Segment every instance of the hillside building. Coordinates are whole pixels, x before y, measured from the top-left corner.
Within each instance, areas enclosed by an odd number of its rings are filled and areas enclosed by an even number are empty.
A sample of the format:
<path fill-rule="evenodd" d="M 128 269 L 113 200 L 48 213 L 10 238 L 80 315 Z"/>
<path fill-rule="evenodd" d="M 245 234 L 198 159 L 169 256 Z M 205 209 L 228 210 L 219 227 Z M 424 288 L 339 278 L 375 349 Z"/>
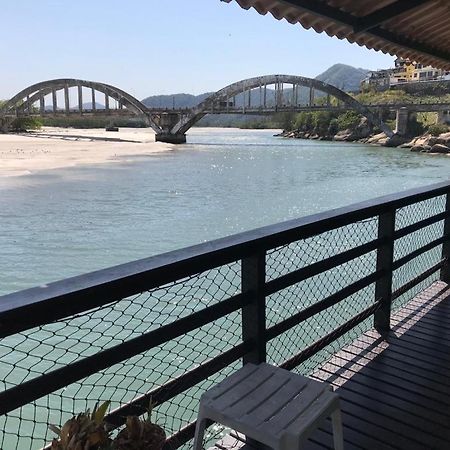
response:
<path fill-rule="evenodd" d="M 441 69 L 437 69 L 431 66 L 413 62 L 408 59 L 397 58 L 394 63 L 394 67 L 370 72 L 366 78 L 361 83 L 361 90 L 370 87 L 382 90 L 398 84 L 414 82 L 433 81 L 446 79 L 450 79 L 450 71 L 445 71 Z"/>

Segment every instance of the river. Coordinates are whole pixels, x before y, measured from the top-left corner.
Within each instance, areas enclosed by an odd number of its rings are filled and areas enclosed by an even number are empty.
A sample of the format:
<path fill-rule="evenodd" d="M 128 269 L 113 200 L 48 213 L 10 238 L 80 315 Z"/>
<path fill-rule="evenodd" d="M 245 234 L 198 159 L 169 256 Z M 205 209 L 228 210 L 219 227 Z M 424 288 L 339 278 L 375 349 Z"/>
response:
<path fill-rule="evenodd" d="M 450 158 L 443 155 L 426 155 L 412 153 L 406 149 L 392 149 L 356 144 L 276 138 L 272 130 L 202 129 L 194 128 L 188 134 L 189 143 L 166 152 L 128 158 L 121 164 L 102 164 L 53 170 L 4 180 L 0 183 L 0 217 L 1 225 L 0 246 L 2 253 L 0 272 L 0 294 L 6 293 L 190 245 L 261 226 L 349 204 L 377 196 L 448 179 L 450 172 Z"/>
<path fill-rule="evenodd" d="M 163 152 L 136 154 L 113 164 L 87 165 L 39 172 L 23 176 L 0 179 L 1 260 L 0 293 L 6 293 L 262 226 L 345 205 L 377 196 L 448 179 L 450 171 L 450 158 L 442 155 L 422 155 L 399 149 L 391 149 L 355 144 L 275 138 L 273 130 L 254 131 L 193 128 L 189 134 L 189 143 Z M 0 341 L 0 381 L 7 388 L 143 333 L 236 292 L 240 278 L 229 271 L 220 269 L 204 282 L 201 277 L 166 289 L 119 302 L 83 315 L 5 338 Z M 20 413 L 14 412 L 0 418 L 0 449 L 40 448 L 51 439 L 47 423 L 61 424 L 72 414 L 92 406 L 96 400 L 112 400 L 113 408 L 179 375 L 238 343 L 241 338 L 240 315 L 235 312 L 223 319 L 114 366 L 25 406 Z M 267 300 L 267 320 L 270 325 L 299 309 L 299 297 L 303 308 L 373 269 L 375 260 L 373 254 L 362 257 L 354 268 L 341 266 L 295 287 L 273 295 Z M 372 286 L 322 316 L 291 330 L 267 344 L 269 361 L 281 362 L 352 317 L 359 308 L 367 307 L 374 295 Z M 196 418 L 198 398 L 207 382 L 158 407 L 157 418 L 170 434 Z M 289 264 L 296 264 L 298 258 L 310 251 L 314 258 L 334 245 L 346 247 L 359 234 L 355 227 L 352 232 L 321 242 L 308 242 L 302 250 L 290 248 Z M 364 233 L 376 232 L 374 221 L 357 224 Z M 210 441 L 218 437 L 217 430 L 213 428 Z M 86 150 L 97 144 L 88 141 Z M 272 264 L 276 259 L 276 252 L 271 254 Z M 281 260 L 281 272 L 287 261 Z"/>

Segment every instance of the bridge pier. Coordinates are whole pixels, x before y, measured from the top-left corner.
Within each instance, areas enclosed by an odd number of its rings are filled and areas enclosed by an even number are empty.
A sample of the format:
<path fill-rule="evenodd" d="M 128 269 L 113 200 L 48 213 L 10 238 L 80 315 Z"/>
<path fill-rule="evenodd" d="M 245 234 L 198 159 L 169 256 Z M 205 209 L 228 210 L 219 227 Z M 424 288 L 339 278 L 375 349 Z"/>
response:
<path fill-rule="evenodd" d="M 158 142 L 162 142 L 174 144 L 181 144 L 186 143 L 186 135 L 181 133 L 179 134 L 172 134 L 169 132 L 165 132 L 161 133 L 157 133 L 155 136 L 155 141 Z"/>
<path fill-rule="evenodd" d="M 162 142 L 174 144 L 179 144 L 186 143 L 186 137 L 185 133 L 172 133 L 171 131 L 179 121 L 181 117 L 179 113 L 173 112 L 167 112 L 159 115 L 155 121 L 158 125 L 162 131 L 157 132 L 155 138 L 156 142 Z"/>
<path fill-rule="evenodd" d="M 406 136 L 408 132 L 409 111 L 407 107 L 402 107 L 397 110 L 396 115 L 396 124 L 395 133 L 401 136 Z"/>

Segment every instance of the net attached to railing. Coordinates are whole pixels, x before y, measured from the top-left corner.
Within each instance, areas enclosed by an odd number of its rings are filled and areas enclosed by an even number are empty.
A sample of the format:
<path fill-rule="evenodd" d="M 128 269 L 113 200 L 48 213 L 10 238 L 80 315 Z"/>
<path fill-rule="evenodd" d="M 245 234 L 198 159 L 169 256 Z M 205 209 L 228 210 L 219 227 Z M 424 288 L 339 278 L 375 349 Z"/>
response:
<path fill-rule="evenodd" d="M 374 250 L 363 255 L 304 280 L 271 295 L 267 299 L 267 327 L 274 325 L 292 315 L 336 294 L 352 284 L 376 271 L 376 251 Z M 312 237 L 286 245 L 269 252 L 267 259 L 267 276 L 269 280 L 293 271 L 319 262 L 377 239 L 378 218 L 374 217 L 322 233 Z M 353 318 L 375 302 L 374 283 L 371 284 L 321 312 L 314 315 L 268 342 L 268 362 L 278 365 L 315 343 Z M 305 375 L 309 374 L 333 354 L 364 331 L 373 326 L 373 317 L 360 323 L 301 364 L 295 370 Z"/>
<path fill-rule="evenodd" d="M 373 313 L 378 306 L 375 291 L 377 271 L 377 257 L 379 218 L 375 215 L 266 251 L 266 285 L 269 289 L 266 299 L 266 329 L 274 335 L 267 341 L 267 362 L 278 365 L 290 363 L 292 369 L 306 375 L 310 374 L 340 349 L 373 326 Z M 242 264 L 239 260 L 91 310 L 0 339 L 0 390 L 3 391 L 121 344 L 221 303 L 242 292 Z M 242 343 L 242 310 L 236 309 L 163 343 L 81 379 L 67 384 L 0 417 L 0 450 L 40 449 L 54 438 L 48 424 L 61 425 L 73 415 L 92 407 L 98 402 L 111 401 L 111 409 L 120 408 L 137 398 L 173 381 Z M 393 288 L 394 292 L 441 261 L 442 245 L 426 247 L 443 236 L 443 220 L 439 220 L 397 239 L 394 244 L 394 263 L 404 262 L 393 272 Z M 165 400 L 154 409 L 153 418 L 171 436 L 192 423 L 197 416 L 200 394 L 242 365 L 240 357 L 192 386 L 176 390 L 176 383 L 168 385 Z M 445 211 L 445 195 L 400 208 L 397 212 L 395 227 L 397 233 Z M 398 308 L 438 277 L 436 272 L 395 298 L 394 307 Z M 272 332 L 286 320 L 325 302 L 325 306 L 279 332 Z M 270 284 L 296 272 L 305 275 L 283 287 L 270 291 Z M 216 440 L 223 430 L 218 426 L 209 427 L 205 445 Z M 301 272 L 328 262 L 329 266 L 322 270 Z M 180 442 L 173 446 L 188 449 L 193 444 Z M 330 258 L 340 258 L 344 253 L 348 256 L 333 264 L 329 263 Z M 415 256 L 409 260 L 404 259 L 415 252 Z"/>
<path fill-rule="evenodd" d="M 396 297 L 395 292 L 441 261 L 442 257 L 442 243 L 418 255 L 393 271 L 392 289 L 395 297 L 392 309 L 394 311 L 401 307 L 435 281 L 439 279 L 439 269 L 404 293 Z M 394 244 L 394 263 L 423 248 L 442 237 L 444 229 L 444 218 L 396 240 Z M 446 196 L 442 195 L 403 207 L 397 210 L 396 215 L 395 230 L 400 230 L 424 220 L 445 212 L 446 204 Z"/>
<path fill-rule="evenodd" d="M 162 287 L 46 325 L 35 328 L 0 340 L 0 386 L 2 390 L 18 385 L 28 380 L 136 337 L 217 303 L 240 291 L 240 263 L 234 263 L 196 275 Z M 93 408 L 96 402 L 111 401 L 111 409 L 117 408 L 181 375 L 236 345 L 241 339 L 241 317 L 238 311 L 152 349 L 67 386 L 0 417 L 0 446 L 2 450 L 21 449 L 38 449 L 50 442 L 54 435 L 48 428 L 48 424 L 61 425 L 74 414 Z M 164 427 L 169 436 L 196 419 L 198 407 L 198 398 L 203 392 L 240 364 L 236 363 L 155 408 L 152 419 Z"/>

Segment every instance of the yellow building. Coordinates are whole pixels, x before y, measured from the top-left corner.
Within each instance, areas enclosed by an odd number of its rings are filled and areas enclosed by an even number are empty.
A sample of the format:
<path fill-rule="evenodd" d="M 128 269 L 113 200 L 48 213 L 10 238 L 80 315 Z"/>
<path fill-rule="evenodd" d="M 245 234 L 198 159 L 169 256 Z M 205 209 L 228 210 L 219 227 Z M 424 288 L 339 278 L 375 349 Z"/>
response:
<path fill-rule="evenodd" d="M 395 61 L 395 66 L 392 70 L 390 78 L 390 85 L 402 83 L 412 82 L 414 78 L 415 64 L 408 59 L 397 58 Z"/>

